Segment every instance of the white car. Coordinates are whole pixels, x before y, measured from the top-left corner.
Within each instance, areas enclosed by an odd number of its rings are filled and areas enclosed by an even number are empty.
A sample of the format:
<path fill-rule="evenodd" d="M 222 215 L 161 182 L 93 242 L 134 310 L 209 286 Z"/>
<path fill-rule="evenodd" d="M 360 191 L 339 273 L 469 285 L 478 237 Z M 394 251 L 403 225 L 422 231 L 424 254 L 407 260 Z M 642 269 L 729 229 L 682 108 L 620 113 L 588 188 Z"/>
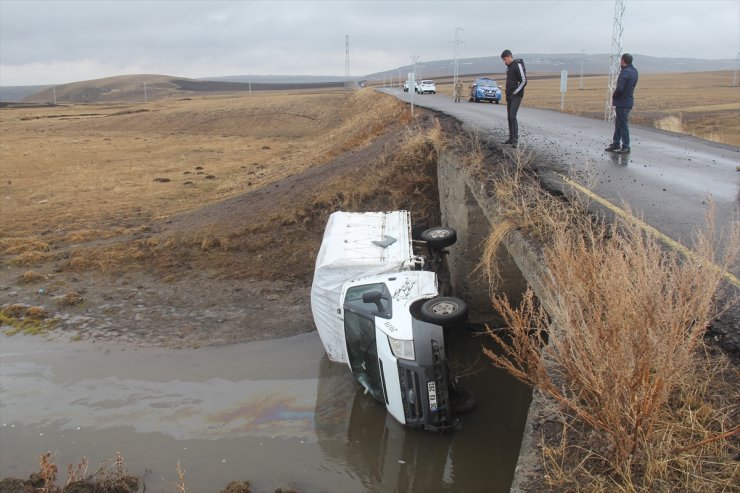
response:
<path fill-rule="evenodd" d="M 418 241 L 412 241 L 409 212 L 405 211 L 356 213 L 335 212 L 329 218 L 317 258 L 311 293 L 311 307 L 317 330 L 330 360 L 346 364 L 356 380 L 365 392 L 384 405 L 389 413 L 402 424 L 431 430 L 442 430 L 457 425 L 453 413 L 467 412 L 474 403 L 474 397 L 460 389 L 448 366 L 444 329 L 465 322 L 468 308 L 463 300 L 439 295 L 437 271 L 443 263 L 445 248 L 456 242 L 456 231 L 450 228 L 439 227 L 423 230 Z"/>
<path fill-rule="evenodd" d="M 409 82 L 407 79 L 405 82 L 404 80 L 403 91 L 405 92 L 409 92 Z M 419 84 L 415 82 L 415 91 L 416 93 L 420 93 L 420 88 Z"/>
<path fill-rule="evenodd" d="M 435 94 L 436 92 L 436 86 L 433 80 L 422 80 L 420 84 L 419 83 L 419 88 L 418 92 L 422 94 L 428 93 Z"/>

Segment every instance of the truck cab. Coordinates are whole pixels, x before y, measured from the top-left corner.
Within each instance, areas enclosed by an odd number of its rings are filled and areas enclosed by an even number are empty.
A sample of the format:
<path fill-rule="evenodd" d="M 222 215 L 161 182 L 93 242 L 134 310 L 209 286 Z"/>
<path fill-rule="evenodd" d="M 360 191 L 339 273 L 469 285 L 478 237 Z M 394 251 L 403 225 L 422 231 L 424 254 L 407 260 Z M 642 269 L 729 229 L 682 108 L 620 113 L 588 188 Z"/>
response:
<path fill-rule="evenodd" d="M 404 211 L 357 213 L 336 212 L 330 216 L 317 259 L 311 294 L 312 311 L 319 334 L 330 359 L 347 365 L 358 384 L 373 398 L 383 404 L 391 415 L 402 424 L 432 430 L 444 429 L 455 425 L 452 400 L 460 393 L 449 369 L 445 344 L 445 330 L 463 322 L 467 314 L 466 303 L 456 298 L 439 296 L 438 273 L 443 266 L 445 249 L 457 239 L 454 230 L 447 228 L 432 228 L 422 232 L 418 241 L 412 239 L 409 213 Z"/>

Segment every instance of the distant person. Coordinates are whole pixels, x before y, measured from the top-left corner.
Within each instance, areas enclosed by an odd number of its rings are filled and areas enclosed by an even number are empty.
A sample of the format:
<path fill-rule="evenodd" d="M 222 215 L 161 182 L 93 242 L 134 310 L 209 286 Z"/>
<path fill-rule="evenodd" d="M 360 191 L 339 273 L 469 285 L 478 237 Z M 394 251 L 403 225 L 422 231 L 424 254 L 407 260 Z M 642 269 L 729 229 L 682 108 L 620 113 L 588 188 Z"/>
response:
<path fill-rule="evenodd" d="M 514 59 L 511 51 L 507 49 L 501 53 L 501 58 L 507 66 L 507 75 L 505 92 L 506 96 L 507 110 L 509 133 L 509 139 L 503 144 L 511 144 L 515 149 L 518 145 L 518 129 L 517 114 L 524 95 L 524 89 L 527 83 L 526 70 L 524 63 L 522 59 Z"/>
<path fill-rule="evenodd" d="M 462 80 L 458 78 L 454 86 L 454 101 L 456 102 L 460 102 L 462 94 L 463 86 Z"/>
<path fill-rule="evenodd" d="M 612 104 L 615 109 L 615 129 L 611 145 L 605 149 L 606 151 L 625 154 L 630 152 L 629 119 L 629 114 L 634 104 L 634 90 L 638 81 L 638 71 L 632 66 L 633 59 L 632 55 L 626 53 L 621 56 L 620 63 L 621 69 L 618 77 L 617 84 L 612 97 Z"/>

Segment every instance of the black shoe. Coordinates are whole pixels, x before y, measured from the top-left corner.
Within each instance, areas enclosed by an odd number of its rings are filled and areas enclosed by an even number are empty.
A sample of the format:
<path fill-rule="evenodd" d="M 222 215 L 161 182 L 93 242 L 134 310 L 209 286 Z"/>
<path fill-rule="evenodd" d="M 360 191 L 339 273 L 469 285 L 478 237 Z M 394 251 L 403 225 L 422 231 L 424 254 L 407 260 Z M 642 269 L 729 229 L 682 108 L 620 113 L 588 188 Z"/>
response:
<path fill-rule="evenodd" d="M 511 146 L 514 148 L 518 148 L 518 142 L 511 142 Z"/>
<path fill-rule="evenodd" d="M 614 151 L 615 153 L 622 154 L 626 154 L 630 153 L 630 148 L 628 147 L 623 147 L 619 149 Z"/>
<path fill-rule="evenodd" d="M 620 147 L 618 144 L 610 144 L 605 150 L 605 151 L 610 152 L 614 152 L 619 151 Z"/>
<path fill-rule="evenodd" d="M 503 145 L 508 145 L 512 144 L 512 143 L 511 139 L 507 139 L 504 143 L 503 141 Z"/>

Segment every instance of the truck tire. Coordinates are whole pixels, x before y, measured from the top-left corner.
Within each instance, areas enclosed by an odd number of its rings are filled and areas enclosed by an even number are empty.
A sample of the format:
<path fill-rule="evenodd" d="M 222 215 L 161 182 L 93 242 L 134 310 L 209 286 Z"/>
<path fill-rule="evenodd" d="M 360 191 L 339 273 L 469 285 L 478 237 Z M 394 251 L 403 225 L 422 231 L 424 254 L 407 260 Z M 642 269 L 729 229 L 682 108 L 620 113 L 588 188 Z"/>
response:
<path fill-rule="evenodd" d="M 452 325 L 462 322 L 467 318 L 468 311 L 467 305 L 463 300 L 452 297 L 438 297 L 427 300 L 421 307 L 421 316 L 425 321 L 445 326 Z"/>
<path fill-rule="evenodd" d="M 428 246 L 433 250 L 438 250 L 454 244 L 457 238 L 456 232 L 454 229 L 445 227 L 433 227 L 422 232 L 420 236 L 420 240 L 427 242 Z"/>

